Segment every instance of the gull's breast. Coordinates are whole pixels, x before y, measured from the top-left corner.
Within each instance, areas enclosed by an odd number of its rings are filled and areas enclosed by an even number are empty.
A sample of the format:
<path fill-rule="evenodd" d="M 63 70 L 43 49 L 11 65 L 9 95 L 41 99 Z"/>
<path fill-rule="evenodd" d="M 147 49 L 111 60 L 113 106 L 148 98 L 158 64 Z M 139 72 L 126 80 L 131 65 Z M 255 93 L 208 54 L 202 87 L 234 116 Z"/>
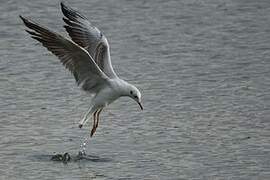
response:
<path fill-rule="evenodd" d="M 115 89 L 114 89 L 110 87 L 105 87 L 107 88 L 102 89 L 96 96 L 94 99 L 95 103 L 96 104 L 100 106 L 106 106 L 108 105 L 120 97 L 119 91 L 118 93 Z"/>

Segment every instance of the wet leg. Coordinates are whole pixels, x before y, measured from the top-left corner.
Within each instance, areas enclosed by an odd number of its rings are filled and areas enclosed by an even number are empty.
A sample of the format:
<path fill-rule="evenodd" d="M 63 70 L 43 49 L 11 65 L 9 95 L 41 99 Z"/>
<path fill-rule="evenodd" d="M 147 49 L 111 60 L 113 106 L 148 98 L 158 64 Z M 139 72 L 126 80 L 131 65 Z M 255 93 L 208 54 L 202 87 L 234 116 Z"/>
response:
<path fill-rule="evenodd" d="M 92 137 L 96 130 L 96 115 L 98 111 L 99 110 L 96 110 L 93 115 L 93 121 L 94 119 L 93 125 L 90 136 Z"/>
<path fill-rule="evenodd" d="M 101 109 L 99 109 L 97 113 L 97 117 L 96 128 L 98 127 L 99 121 L 99 116 L 101 112 L 103 109 L 102 107 Z"/>
<path fill-rule="evenodd" d="M 88 118 L 88 117 L 92 112 L 92 107 L 90 108 L 89 109 L 86 113 L 83 118 L 79 123 L 79 128 L 83 128 L 82 127 L 86 122 Z"/>

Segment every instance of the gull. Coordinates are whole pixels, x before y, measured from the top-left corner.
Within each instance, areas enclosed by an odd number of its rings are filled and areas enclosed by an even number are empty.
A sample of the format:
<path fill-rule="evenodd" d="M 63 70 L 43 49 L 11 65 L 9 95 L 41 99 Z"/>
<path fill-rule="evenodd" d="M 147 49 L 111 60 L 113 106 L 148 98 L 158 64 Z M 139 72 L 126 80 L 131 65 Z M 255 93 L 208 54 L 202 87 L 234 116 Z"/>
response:
<path fill-rule="evenodd" d="M 90 23 L 87 18 L 77 11 L 61 2 L 61 9 L 64 15 L 63 20 L 65 23 L 64 27 L 72 39 L 69 39 L 40 25 L 39 24 L 20 15 L 23 22 L 30 30 L 25 30 L 30 34 L 32 38 L 38 41 L 52 53 L 58 57 L 62 63 L 73 75 L 78 85 L 83 90 L 93 95 L 89 109 L 85 114 L 79 124 L 79 128 L 82 128 L 84 124 L 88 121 L 90 116 L 93 115 L 93 124 L 90 135 L 91 138 L 96 131 L 99 123 L 99 117 L 102 110 L 107 106 L 119 98 L 119 97 L 126 96 L 131 98 L 137 102 L 143 111 L 143 107 L 141 103 L 141 93 L 135 86 L 119 78 L 112 67 L 111 61 L 109 44 L 107 39 L 101 31 Z"/>

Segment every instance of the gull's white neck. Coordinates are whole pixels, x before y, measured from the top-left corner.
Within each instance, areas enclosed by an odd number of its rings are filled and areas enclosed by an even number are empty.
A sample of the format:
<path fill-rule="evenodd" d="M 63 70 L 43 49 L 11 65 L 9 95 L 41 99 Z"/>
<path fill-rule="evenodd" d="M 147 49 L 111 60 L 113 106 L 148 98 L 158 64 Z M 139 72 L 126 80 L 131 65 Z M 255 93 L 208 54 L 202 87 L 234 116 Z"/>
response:
<path fill-rule="evenodd" d="M 130 87 L 132 86 L 132 85 L 125 81 L 119 78 L 111 80 L 111 84 L 113 89 L 120 94 L 118 95 L 120 96 L 128 96 L 129 94 Z"/>

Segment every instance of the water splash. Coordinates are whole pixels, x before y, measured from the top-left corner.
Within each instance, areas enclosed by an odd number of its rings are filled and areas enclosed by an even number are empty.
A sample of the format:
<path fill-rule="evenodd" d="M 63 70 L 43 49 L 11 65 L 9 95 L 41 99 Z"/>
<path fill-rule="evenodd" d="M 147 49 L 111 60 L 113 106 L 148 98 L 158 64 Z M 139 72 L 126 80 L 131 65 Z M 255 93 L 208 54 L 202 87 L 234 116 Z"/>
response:
<path fill-rule="evenodd" d="M 86 137 L 83 142 L 80 146 L 80 151 L 79 149 L 78 156 L 80 156 L 81 157 L 86 155 L 86 148 L 87 142 L 89 138 L 87 137 Z"/>

